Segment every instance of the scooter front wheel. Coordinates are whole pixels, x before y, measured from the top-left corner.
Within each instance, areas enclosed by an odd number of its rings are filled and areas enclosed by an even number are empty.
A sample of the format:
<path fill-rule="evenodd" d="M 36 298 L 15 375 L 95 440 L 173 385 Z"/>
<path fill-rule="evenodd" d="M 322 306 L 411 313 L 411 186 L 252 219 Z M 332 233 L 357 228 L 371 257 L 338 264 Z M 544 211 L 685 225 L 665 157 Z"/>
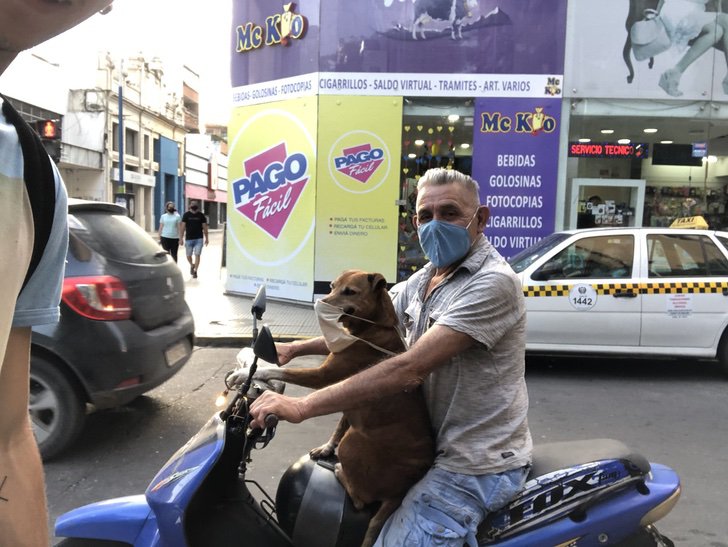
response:
<path fill-rule="evenodd" d="M 97 539 L 79 538 L 66 538 L 54 547 L 133 547 L 129 544 L 124 542 Z"/>

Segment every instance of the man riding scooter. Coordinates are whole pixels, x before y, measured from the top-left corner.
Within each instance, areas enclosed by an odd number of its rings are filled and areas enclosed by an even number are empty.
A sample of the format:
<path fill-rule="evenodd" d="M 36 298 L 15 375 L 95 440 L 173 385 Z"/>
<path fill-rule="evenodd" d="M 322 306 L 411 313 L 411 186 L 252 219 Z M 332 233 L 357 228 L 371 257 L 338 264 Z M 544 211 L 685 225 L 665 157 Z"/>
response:
<path fill-rule="evenodd" d="M 349 409 L 373 399 L 422 385 L 436 437 L 436 462 L 428 474 L 411 489 L 401 506 L 387 521 L 376 546 L 426 545 L 463 545 L 464 539 L 474 546 L 479 522 L 514 498 L 525 482 L 531 459 L 532 442 L 527 420 L 528 399 L 525 381 L 525 305 L 519 279 L 483 234 L 490 212 L 480 204 L 478 183 L 457 170 L 430 169 L 418 182 L 415 224 L 422 247 L 430 262 L 398 287 L 393 302 L 406 331 L 409 349 L 351 378 L 298 399 L 266 391 L 252 406 L 253 426 L 261 426 L 268 413 L 294 423 L 313 417 Z M 278 345 L 280 365 L 298 356 L 328 353 L 324 338 Z"/>

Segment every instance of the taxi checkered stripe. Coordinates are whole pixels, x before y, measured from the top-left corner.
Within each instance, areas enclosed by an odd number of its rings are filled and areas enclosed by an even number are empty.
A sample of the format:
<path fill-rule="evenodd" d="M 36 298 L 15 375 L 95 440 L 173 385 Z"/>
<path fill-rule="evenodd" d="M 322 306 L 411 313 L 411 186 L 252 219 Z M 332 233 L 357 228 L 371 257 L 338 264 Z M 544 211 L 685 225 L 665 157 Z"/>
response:
<path fill-rule="evenodd" d="M 687 293 L 708 294 L 721 293 L 728 290 L 728 283 L 724 282 L 656 282 L 654 283 L 611 283 L 605 284 L 601 283 L 591 284 L 598 295 L 609 295 L 617 292 L 634 291 L 644 294 L 670 294 Z M 523 290 L 524 297 L 543 297 L 568 296 L 571 289 L 575 284 L 570 285 L 559 285 L 525 286 Z"/>
<path fill-rule="evenodd" d="M 728 283 L 722 282 L 680 282 L 668 283 L 652 283 L 641 286 L 641 294 L 661 294 L 684 293 L 690 293 L 709 294 L 722 292 L 728 289 Z"/>
<path fill-rule="evenodd" d="M 563 296 L 567 296 L 569 294 L 570 286 L 566 285 L 554 285 L 550 286 L 536 286 L 524 287 L 524 296 L 529 297 Z"/>

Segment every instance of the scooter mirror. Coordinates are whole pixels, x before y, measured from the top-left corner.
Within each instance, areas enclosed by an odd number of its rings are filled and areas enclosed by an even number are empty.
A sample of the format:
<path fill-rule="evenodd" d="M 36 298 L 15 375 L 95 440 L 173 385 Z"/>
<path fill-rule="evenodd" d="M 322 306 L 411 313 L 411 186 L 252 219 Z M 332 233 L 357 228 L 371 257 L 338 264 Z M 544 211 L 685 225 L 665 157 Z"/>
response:
<path fill-rule="evenodd" d="M 264 324 L 254 343 L 253 350 L 256 356 L 267 362 L 278 365 L 278 358 L 276 349 L 272 334 L 268 326 Z"/>
<path fill-rule="evenodd" d="M 265 285 L 261 285 L 258 290 L 255 297 L 252 305 L 251 312 L 255 317 L 256 319 L 261 320 L 263 315 L 266 309 L 266 292 Z"/>

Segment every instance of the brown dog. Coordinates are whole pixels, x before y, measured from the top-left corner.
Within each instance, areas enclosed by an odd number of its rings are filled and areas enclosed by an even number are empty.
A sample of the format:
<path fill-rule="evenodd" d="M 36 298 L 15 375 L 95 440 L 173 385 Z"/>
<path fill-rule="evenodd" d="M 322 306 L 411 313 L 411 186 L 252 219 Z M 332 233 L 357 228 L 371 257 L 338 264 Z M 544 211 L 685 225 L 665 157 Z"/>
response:
<path fill-rule="evenodd" d="M 434 460 L 434 444 L 429 418 L 422 393 L 420 388 L 374 401 L 370 404 L 345 412 L 329 442 L 309 453 L 315 459 L 333 455 L 338 445 L 337 479 L 342 483 L 357 509 L 374 502 L 382 503 L 370 522 L 362 547 L 373 545 L 385 521 L 398 506 L 409 488 L 428 471 Z M 322 300 L 345 311 L 341 321 L 350 333 L 379 347 L 398 353 L 405 350 L 396 328 L 398 321 L 382 274 L 350 270 L 342 273 L 332 284 L 332 292 Z M 264 369 L 256 377 L 264 380 L 277 379 L 305 387 L 318 389 L 340 381 L 384 359 L 387 355 L 362 341 L 357 341 L 339 353 L 330 353 L 320 367 Z M 355 318 L 366 319 L 373 322 L 362 321 Z"/>

